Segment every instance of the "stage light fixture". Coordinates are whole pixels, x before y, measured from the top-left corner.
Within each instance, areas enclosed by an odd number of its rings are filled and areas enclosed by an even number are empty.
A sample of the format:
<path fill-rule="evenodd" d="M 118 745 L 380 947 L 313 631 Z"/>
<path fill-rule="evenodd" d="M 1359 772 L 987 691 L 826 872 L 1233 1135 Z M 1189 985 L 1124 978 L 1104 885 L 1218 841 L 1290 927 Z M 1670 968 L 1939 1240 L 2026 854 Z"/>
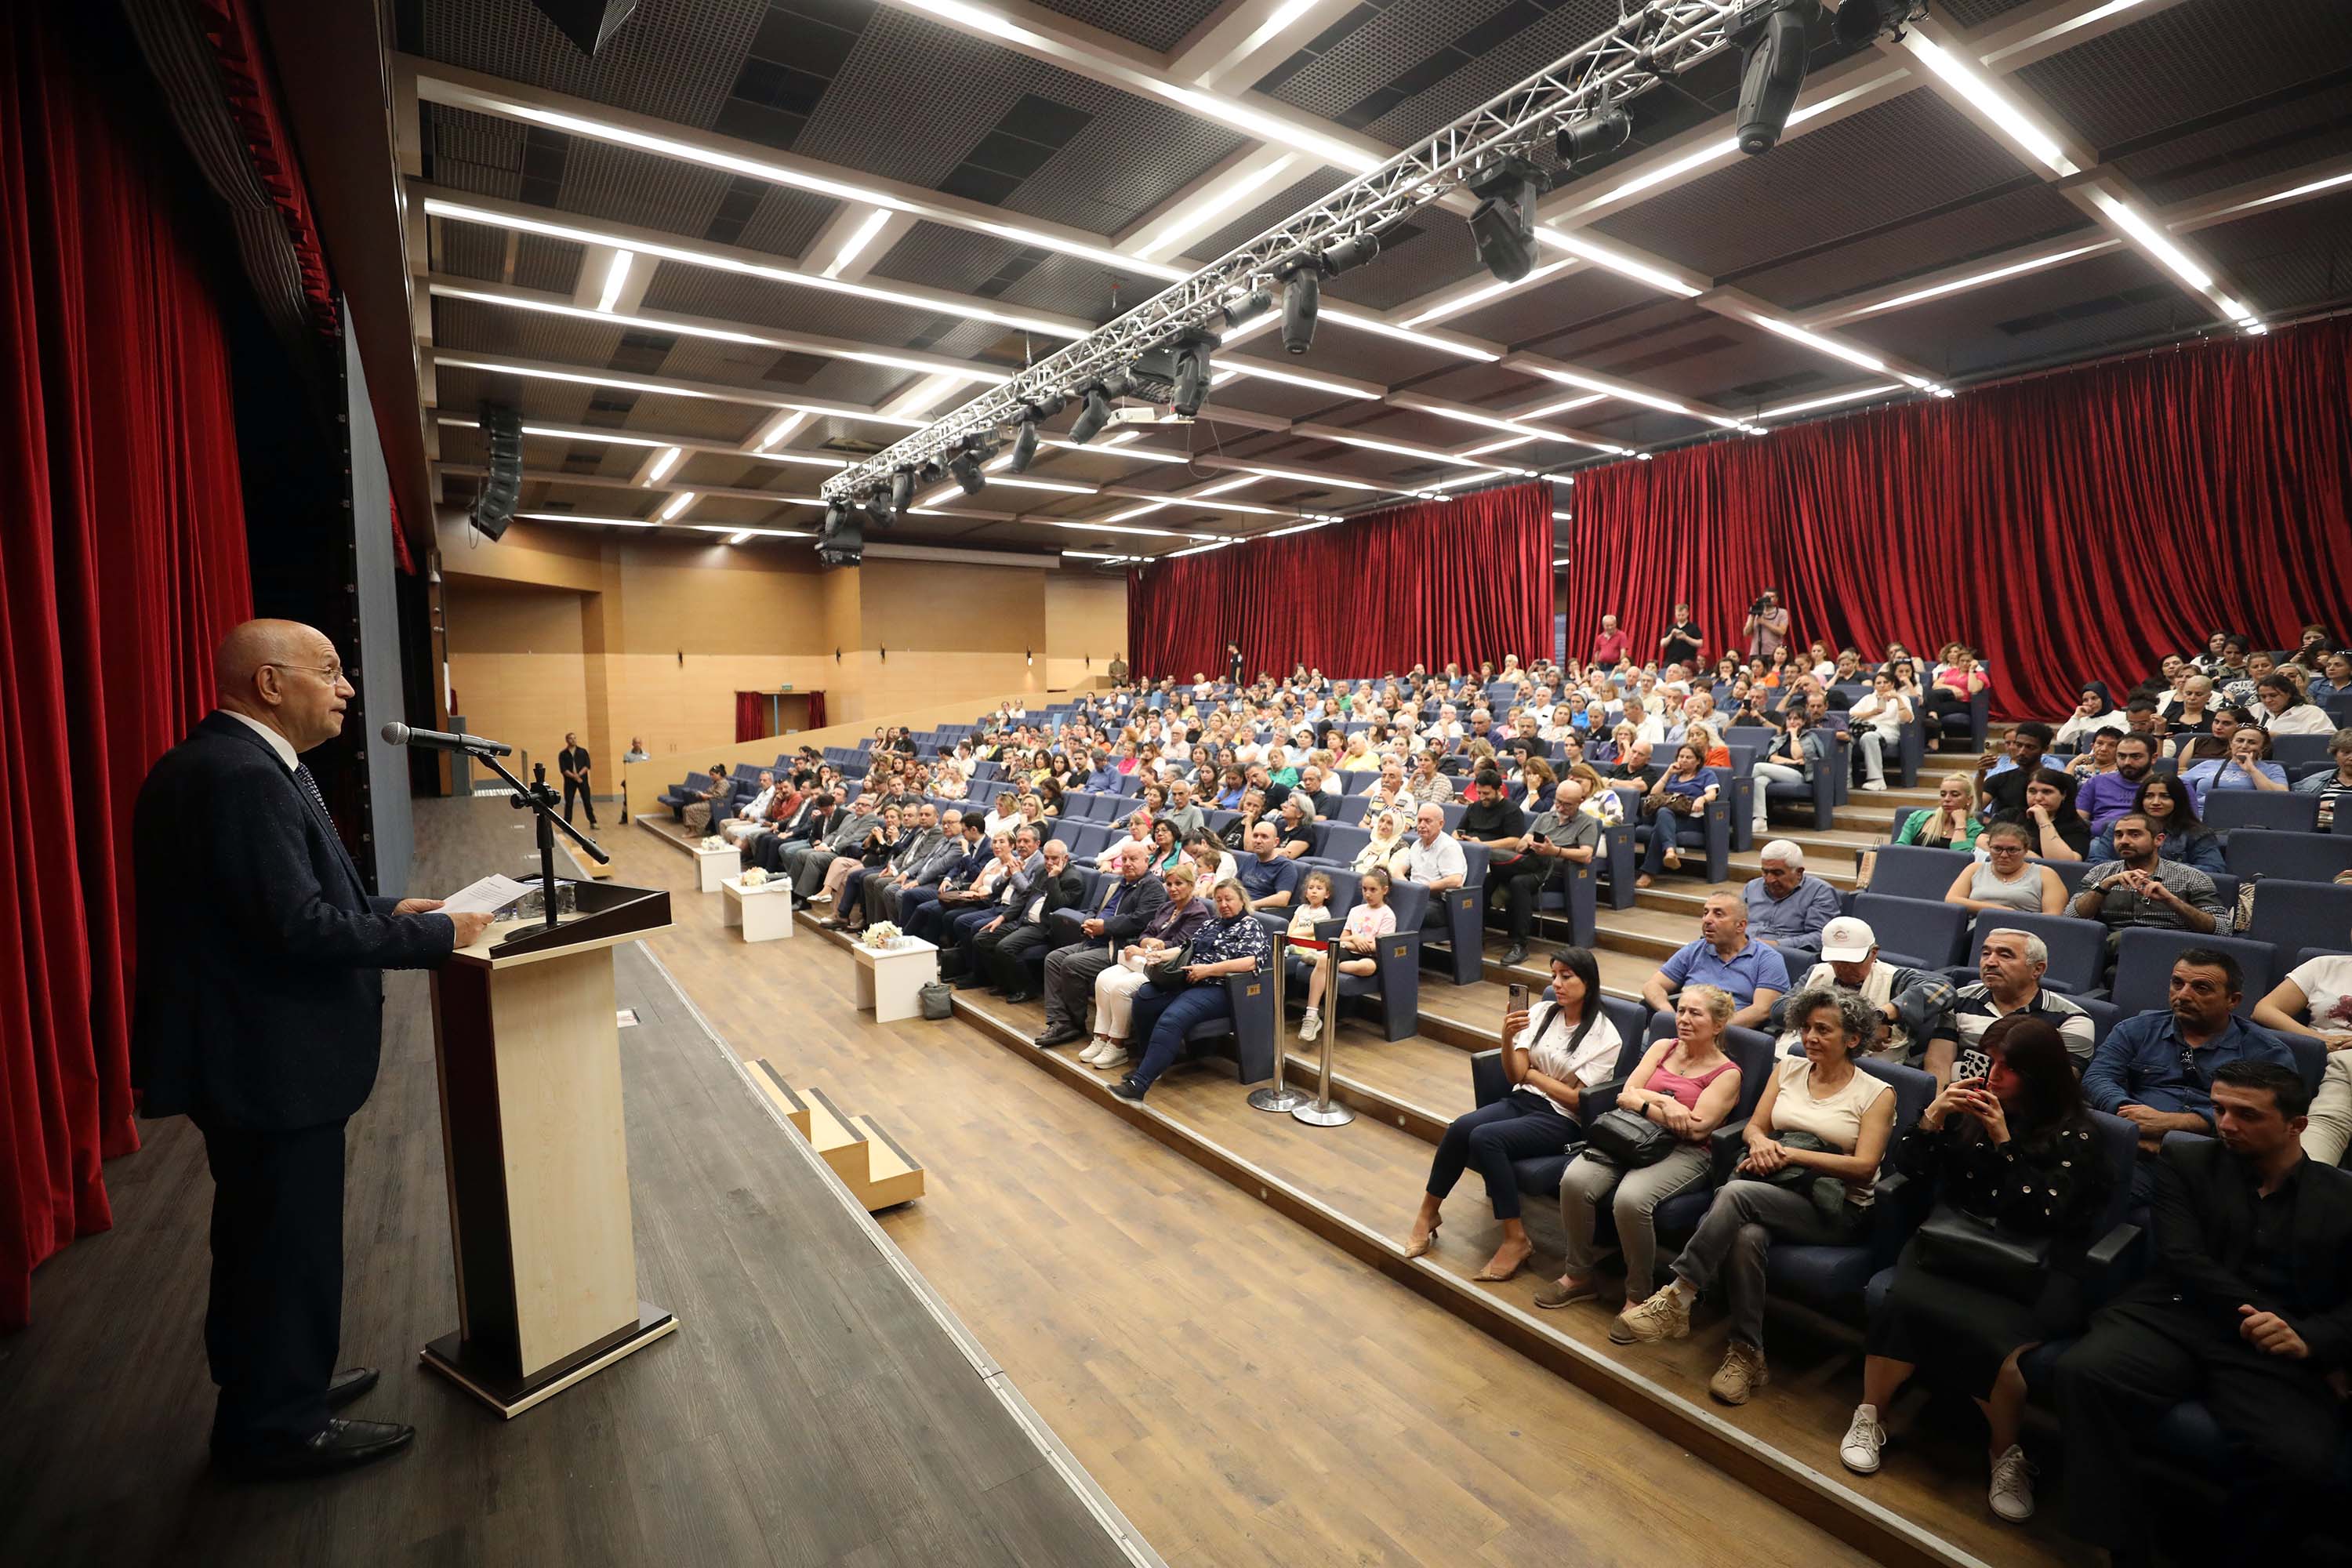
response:
<path fill-rule="evenodd" d="M 1726 35 L 1742 54 L 1742 73 L 1735 126 L 1736 141 L 1742 153 L 1759 155 L 1775 146 L 1787 123 L 1807 73 L 1808 28 L 1820 16 L 1820 0 L 1750 0 L 1737 13 Z"/>
<path fill-rule="evenodd" d="M 1093 440 L 1108 426 L 1112 411 L 1111 399 L 1102 384 L 1097 382 L 1082 389 L 1080 412 L 1071 426 L 1066 437 L 1072 444 L 1082 446 Z"/>
<path fill-rule="evenodd" d="M 1260 286 L 1225 307 L 1223 313 L 1227 329 L 1239 326 L 1262 314 L 1273 305 L 1273 295 L 1268 288 Z"/>
<path fill-rule="evenodd" d="M 1039 441 L 1039 431 L 1036 419 L 1032 416 L 1021 419 L 1013 446 L 1009 469 L 1013 474 L 1025 473 L 1034 459 Z"/>
<path fill-rule="evenodd" d="M 1285 277 L 1280 332 L 1286 351 L 1295 356 L 1307 353 L 1313 341 L 1319 307 L 1319 269 L 1315 262 L 1302 262 L 1290 268 Z"/>
<path fill-rule="evenodd" d="M 878 531 L 887 531 L 892 527 L 895 518 L 890 493 L 887 488 L 878 487 L 865 496 L 864 506 L 867 521 Z"/>
<path fill-rule="evenodd" d="M 1832 31 L 1840 43 L 1853 47 L 1866 45 L 1885 34 L 1899 38 L 1906 24 L 1926 12 L 1925 0 L 1843 0 L 1834 13 Z"/>
<path fill-rule="evenodd" d="M 894 472 L 890 487 L 890 505 L 894 511 L 903 512 L 911 503 L 916 475 L 913 467 L 900 466 Z"/>
<path fill-rule="evenodd" d="M 1326 248 L 1320 258 L 1322 272 L 1328 276 L 1337 276 L 1368 263 L 1377 256 L 1380 248 L 1380 237 L 1376 232 L 1367 231 Z"/>
<path fill-rule="evenodd" d="M 937 456 L 925 460 L 917 469 L 917 481 L 920 486 L 927 487 L 938 484 L 947 477 L 948 470 L 944 460 Z"/>
<path fill-rule="evenodd" d="M 1168 348 L 1174 363 L 1172 409 L 1186 419 L 1197 416 L 1213 374 L 1212 355 L 1220 340 L 1206 331 L 1195 328 L 1185 332 Z"/>
<path fill-rule="evenodd" d="M 1480 203 L 1468 221 L 1480 259 L 1498 281 L 1511 284 L 1524 279 L 1533 268 L 1537 254 L 1534 224 L 1535 205 L 1543 185 L 1542 174 L 1534 165 L 1521 159 L 1507 158 L 1470 185 Z"/>
<path fill-rule="evenodd" d="M 1622 145 L 1630 136 L 1630 117 L 1622 107 L 1612 107 L 1601 112 L 1589 115 L 1561 126 L 1555 136 L 1555 151 L 1560 164 L 1572 167 L 1591 162 Z"/>
<path fill-rule="evenodd" d="M 987 482 L 982 468 L 982 458 L 975 447 L 968 446 L 949 460 L 949 471 L 967 496 L 976 496 L 982 492 Z"/>

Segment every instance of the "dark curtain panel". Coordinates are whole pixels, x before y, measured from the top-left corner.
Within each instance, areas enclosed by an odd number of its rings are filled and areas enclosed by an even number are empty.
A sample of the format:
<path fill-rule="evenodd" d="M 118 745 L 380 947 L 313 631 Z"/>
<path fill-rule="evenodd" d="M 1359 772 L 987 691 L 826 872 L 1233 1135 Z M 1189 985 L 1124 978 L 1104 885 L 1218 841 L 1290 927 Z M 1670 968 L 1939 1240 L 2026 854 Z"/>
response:
<path fill-rule="evenodd" d="M 754 690 L 738 690 L 735 695 L 736 702 L 735 741 L 739 743 L 753 741 L 770 733 L 772 697 L 769 694 Z"/>
<path fill-rule="evenodd" d="M 73 1239 L 110 1224 L 100 1161 L 137 1148 L 127 1058 L 134 872 L 168 878 L 170 868 L 133 867 L 116 851 L 146 768 L 210 707 L 210 649 L 250 604 L 224 336 L 211 286 L 174 224 L 165 167 L 101 100 L 55 7 L 0 7 L 0 348 L 8 393 L 0 406 L 0 1329 L 28 1321 L 31 1269 Z"/>
<path fill-rule="evenodd" d="M 809 705 L 807 727 L 812 730 L 824 728 L 827 724 L 824 694 L 822 689 L 807 692 Z"/>
<path fill-rule="evenodd" d="M 2261 647 L 2293 647 L 2305 621 L 2352 631 L 2352 321 L 2334 320 L 2256 338 L 2236 338 L 2020 383 L 1580 473 L 1566 602 L 1570 654 L 1586 657 L 1604 612 L 1620 616 L 1641 658 L 1654 658 L 1675 599 L 1694 603 L 1713 659 L 1735 638 L 1759 590 L 1774 585 L 1791 612 L 1794 642 L 1851 643 L 1874 658 L 1891 639 L 1921 655 L 1956 638 L 1979 649 L 1991 664 L 1995 711 L 2011 717 L 2063 715 L 2089 679 L 2122 691 L 2170 652 L 2200 647 L 2212 629 L 2247 631 Z"/>
<path fill-rule="evenodd" d="M 1131 571 L 1129 582 L 1129 659 L 1139 677 L 1223 675 L 1227 642 L 1240 644 L 1247 670 L 1286 672 L 1297 663 L 1350 678 L 1457 661 L 1467 667 L 1513 652 L 1530 661 L 1551 646 L 1551 504 L 1546 486 L 1529 484 L 1382 511 L 1295 536 L 1227 547 Z"/>

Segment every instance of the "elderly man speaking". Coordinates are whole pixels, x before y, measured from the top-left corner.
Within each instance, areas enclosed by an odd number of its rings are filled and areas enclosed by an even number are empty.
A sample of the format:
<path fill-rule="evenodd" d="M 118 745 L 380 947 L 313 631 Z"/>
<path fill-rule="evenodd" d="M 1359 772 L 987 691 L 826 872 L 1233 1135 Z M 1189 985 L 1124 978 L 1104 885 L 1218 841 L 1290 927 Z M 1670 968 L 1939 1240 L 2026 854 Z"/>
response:
<path fill-rule="evenodd" d="M 398 1452 L 414 1436 L 408 1426 L 331 1417 L 378 1381 L 374 1369 L 335 1370 L 341 1333 L 345 1122 L 369 1097 L 378 1070 L 384 968 L 434 967 L 486 931 L 487 913 L 437 914 L 438 900 L 371 898 L 299 754 L 337 736 L 352 690 L 331 640 L 299 623 L 257 619 L 231 630 L 215 654 L 216 708 L 151 770 L 135 805 L 133 864 L 174 867 L 197 903 L 155 892 L 140 900 L 132 1067 L 144 1116 L 189 1115 L 204 1136 L 215 1187 L 205 1346 L 218 1396 L 211 1446 L 217 1467 L 244 1477 L 317 1475 Z"/>

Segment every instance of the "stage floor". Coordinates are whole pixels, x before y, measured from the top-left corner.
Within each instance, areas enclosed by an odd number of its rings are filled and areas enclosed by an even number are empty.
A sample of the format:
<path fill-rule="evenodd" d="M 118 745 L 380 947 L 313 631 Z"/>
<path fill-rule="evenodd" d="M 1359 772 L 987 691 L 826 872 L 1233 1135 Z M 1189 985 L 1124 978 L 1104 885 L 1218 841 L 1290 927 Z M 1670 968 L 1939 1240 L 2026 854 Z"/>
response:
<path fill-rule="evenodd" d="M 116 1227 L 76 1244 L 36 1276 L 34 1327 L 0 1343 L 0 1563 L 502 1563 L 1109 1564 L 1158 1563 L 981 1346 L 769 1106 L 644 947 L 616 949 L 618 1003 L 639 1020 L 621 1037 L 641 1294 L 679 1317 L 679 1331 L 508 1423 L 416 1365 L 418 1349 L 457 1325 L 425 977 L 389 976 L 383 1077 L 351 1131 L 343 1361 L 381 1366 L 383 1384 L 348 1414 L 415 1424 L 415 1447 L 389 1461 L 326 1481 L 257 1486 L 217 1483 L 205 1467 L 212 1395 L 201 1346 L 210 1189 L 200 1138 L 184 1119 L 142 1124 L 148 1147 L 107 1167 Z M 446 890 L 491 869 L 518 871 L 530 838 L 502 801 L 418 801 L 416 891 Z"/>

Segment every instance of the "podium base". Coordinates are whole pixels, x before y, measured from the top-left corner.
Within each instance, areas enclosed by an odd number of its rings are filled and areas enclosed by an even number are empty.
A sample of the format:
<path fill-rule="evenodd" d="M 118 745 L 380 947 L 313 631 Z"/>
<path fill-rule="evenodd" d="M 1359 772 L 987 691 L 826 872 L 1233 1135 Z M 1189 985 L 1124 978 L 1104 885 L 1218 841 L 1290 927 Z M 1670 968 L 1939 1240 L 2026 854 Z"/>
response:
<path fill-rule="evenodd" d="M 460 1333 L 454 1332 L 431 1342 L 420 1353 L 420 1364 L 446 1377 L 506 1418 L 512 1418 L 634 1352 L 676 1331 L 678 1321 L 666 1310 L 641 1300 L 639 1320 L 529 1377 L 520 1377 L 499 1366 L 488 1365 L 489 1358 L 466 1351 Z"/>

